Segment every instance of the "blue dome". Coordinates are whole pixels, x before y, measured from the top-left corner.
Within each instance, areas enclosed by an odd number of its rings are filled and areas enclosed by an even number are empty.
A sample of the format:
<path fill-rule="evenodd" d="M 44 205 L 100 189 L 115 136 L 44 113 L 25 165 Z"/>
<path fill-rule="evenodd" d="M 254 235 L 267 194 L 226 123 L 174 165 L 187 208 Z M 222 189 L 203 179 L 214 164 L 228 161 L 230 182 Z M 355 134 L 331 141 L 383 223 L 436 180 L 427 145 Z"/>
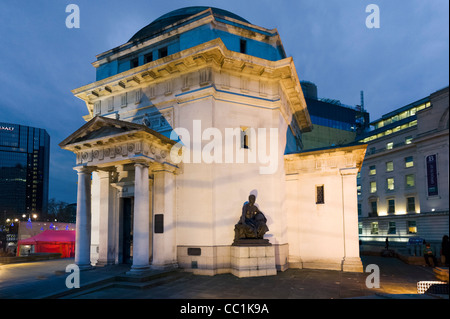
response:
<path fill-rule="evenodd" d="M 155 36 L 160 33 L 162 29 L 181 20 L 193 15 L 211 8 L 214 15 L 223 16 L 229 17 L 234 19 L 249 23 L 248 21 L 237 15 L 228 11 L 221 9 L 212 7 L 202 6 L 192 6 L 178 9 L 163 15 L 152 22 L 137 32 L 128 42 L 135 41 Z"/>

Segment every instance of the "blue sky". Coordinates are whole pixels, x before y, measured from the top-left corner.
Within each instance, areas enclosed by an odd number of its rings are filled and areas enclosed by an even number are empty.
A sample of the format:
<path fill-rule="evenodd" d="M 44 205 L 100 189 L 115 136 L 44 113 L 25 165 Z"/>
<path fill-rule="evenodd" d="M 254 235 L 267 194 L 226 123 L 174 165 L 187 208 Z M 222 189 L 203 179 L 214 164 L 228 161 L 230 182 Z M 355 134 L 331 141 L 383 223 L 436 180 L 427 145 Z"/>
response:
<path fill-rule="evenodd" d="M 364 91 L 366 108 L 373 120 L 395 109 L 426 96 L 448 85 L 449 71 L 449 0 L 277 0 L 250 0 L 204 1 L 172 0 L 168 1 L 138 0 L 123 1 L 111 0 L 51 0 L 25 1 L 5 0 L 0 7 L 0 121 L 45 128 L 51 136 L 50 197 L 69 202 L 76 202 L 76 175 L 72 168 L 76 164 L 73 153 L 59 149 L 57 144 L 85 123 L 82 118 L 87 112 L 84 102 L 74 97 L 71 90 L 95 81 L 95 68 L 91 65 L 96 55 L 126 42 L 134 33 L 163 14 L 182 7 L 198 5 L 218 7 L 236 13 L 254 24 L 269 28 L 277 28 L 288 56 L 292 56 L 300 79 L 317 83 L 319 97 L 338 99 L 344 104 L 355 105 L 360 103 L 360 90 Z M 68 29 L 65 24 L 67 4 L 78 4 L 80 11 L 80 29 Z M 380 29 L 367 29 L 365 22 L 368 15 L 365 11 L 368 4 L 377 4 L 380 10 Z"/>

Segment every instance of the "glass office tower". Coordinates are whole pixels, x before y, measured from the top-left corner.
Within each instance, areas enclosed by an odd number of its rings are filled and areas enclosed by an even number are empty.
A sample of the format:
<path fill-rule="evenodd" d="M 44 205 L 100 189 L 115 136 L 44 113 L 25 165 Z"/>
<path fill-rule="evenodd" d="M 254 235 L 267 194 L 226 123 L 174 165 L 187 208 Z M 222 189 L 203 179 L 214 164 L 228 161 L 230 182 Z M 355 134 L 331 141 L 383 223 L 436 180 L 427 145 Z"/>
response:
<path fill-rule="evenodd" d="M 49 156 L 50 138 L 47 132 L 43 129 L 14 124 L 0 122 L 0 224 L 4 224 L 7 219 L 13 220 L 17 218 L 23 219 L 24 214 L 26 219 L 36 215 L 38 219 L 42 219 L 47 212 L 48 198 L 49 164 Z"/>

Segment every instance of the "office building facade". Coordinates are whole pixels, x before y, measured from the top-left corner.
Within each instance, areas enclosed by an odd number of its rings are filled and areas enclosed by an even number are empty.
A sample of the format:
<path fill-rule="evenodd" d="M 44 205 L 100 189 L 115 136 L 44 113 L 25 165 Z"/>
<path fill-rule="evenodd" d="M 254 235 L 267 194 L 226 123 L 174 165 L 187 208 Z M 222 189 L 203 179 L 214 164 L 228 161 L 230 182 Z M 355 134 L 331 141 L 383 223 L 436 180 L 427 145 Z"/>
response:
<path fill-rule="evenodd" d="M 390 242 L 407 243 L 411 237 L 418 237 L 439 244 L 444 234 L 448 236 L 449 222 L 449 154 L 449 109 L 448 86 L 426 97 L 391 112 L 371 123 L 374 129 L 360 137 L 359 142 L 368 144 L 366 155 L 358 180 L 359 230 L 361 242 L 384 242 L 387 237 Z"/>
<path fill-rule="evenodd" d="M 0 214 L 3 224 L 8 220 L 13 221 L 18 218 L 23 219 L 23 214 L 28 218 L 35 214 L 38 220 L 47 212 L 49 180 L 49 158 L 50 138 L 45 129 L 32 127 L 16 124 L 4 123 L 0 123 Z"/>

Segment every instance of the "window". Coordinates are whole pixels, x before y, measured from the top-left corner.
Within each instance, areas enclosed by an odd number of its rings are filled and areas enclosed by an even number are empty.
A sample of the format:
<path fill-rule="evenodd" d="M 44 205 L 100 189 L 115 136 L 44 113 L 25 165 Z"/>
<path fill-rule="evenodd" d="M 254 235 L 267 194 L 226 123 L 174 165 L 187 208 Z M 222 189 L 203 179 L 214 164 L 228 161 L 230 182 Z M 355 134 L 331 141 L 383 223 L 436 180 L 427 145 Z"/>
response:
<path fill-rule="evenodd" d="M 357 195 L 360 196 L 361 194 L 361 185 L 359 184 L 357 184 Z"/>
<path fill-rule="evenodd" d="M 373 165 L 369 167 L 369 175 L 376 175 L 376 167 L 377 166 Z"/>
<path fill-rule="evenodd" d="M 138 67 L 139 65 L 139 59 L 137 58 L 133 58 L 135 59 L 130 60 L 130 67 L 133 68 Z"/>
<path fill-rule="evenodd" d="M 370 181 L 370 193 L 375 193 L 377 190 L 376 181 L 372 181 L 371 183 Z"/>
<path fill-rule="evenodd" d="M 390 162 L 386 162 L 386 171 L 389 172 L 393 171 L 394 169 L 393 161 L 388 161 Z"/>
<path fill-rule="evenodd" d="M 148 63 L 153 61 L 153 52 L 151 52 L 145 55 L 144 56 L 144 63 Z"/>
<path fill-rule="evenodd" d="M 415 175 L 413 174 L 409 174 L 405 176 L 405 180 L 406 188 L 410 188 L 415 186 Z"/>
<path fill-rule="evenodd" d="M 121 107 L 126 107 L 127 105 L 127 93 L 124 93 L 121 97 Z"/>
<path fill-rule="evenodd" d="M 374 216 L 378 215 L 377 214 L 377 201 L 371 201 L 370 204 L 371 210 L 371 214 Z"/>
<path fill-rule="evenodd" d="M 416 234 L 417 232 L 417 228 L 416 221 L 407 221 L 407 233 L 410 234 Z"/>
<path fill-rule="evenodd" d="M 388 150 L 393 149 L 393 144 L 394 146 L 393 142 L 390 142 L 386 144 L 386 149 Z"/>
<path fill-rule="evenodd" d="M 135 104 L 139 104 L 141 101 L 141 89 L 139 89 L 135 91 Z"/>
<path fill-rule="evenodd" d="M 388 202 L 388 213 L 392 214 L 395 213 L 395 200 L 393 199 L 389 199 Z"/>
<path fill-rule="evenodd" d="M 98 101 L 94 103 L 94 115 L 100 114 L 101 112 L 101 101 Z"/>
<path fill-rule="evenodd" d="M 358 230 L 360 236 L 363 232 L 363 224 L 362 223 L 358 223 Z"/>
<path fill-rule="evenodd" d="M 412 142 L 412 136 L 407 136 L 405 139 L 405 144 L 411 144 Z"/>
<path fill-rule="evenodd" d="M 378 222 L 372 222 L 371 225 L 371 234 L 373 235 L 378 234 Z"/>
<path fill-rule="evenodd" d="M 376 152 L 376 148 L 375 147 L 371 147 L 369 150 L 369 154 L 375 154 Z"/>
<path fill-rule="evenodd" d="M 250 130 L 246 127 L 241 127 L 241 148 L 247 149 L 251 148 L 249 146 L 249 140 Z"/>
<path fill-rule="evenodd" d="M 246 53 L 247 41 L 243 39 L 241 39 L 240 42 L 240 52 L 242 53 Z"/>
<path fill-rule="evenodd" d="M 114 109 L 114 97 L 111 97 L 108 101 L 108 111 L 113 111 Z"/>
<path fill-rule="evenodd" d="M 405 157 L 405 167 L 408 168 L 412 167 L 414 166 L 413 157 L 414 156 L 407 156 L 409 157 Z"/>
<path fill-rule="evenodd" d="M 396 223 L 394 222 L 389 222 L 388 234 L 396 234 Z"/>
<path fill-rule="evenodd" d="M 316 204 L 324 204 L 324 185 L 319 185 L 321 186 L 316 186 Z"/>
<path fill-rule="evenodd" d="M 407 211 L 410 212 L 415 212 L 415 197 L 407 197 Z"/>
<path fill-rule="evenodd" d="M 394 179 L 393 177 L 391 178 L 387 178 L 387 189 L 390 190 L 394 190 L 395 186 L 394 188 Z"/>
<path fill-rule="evenodd" d="M 361 216 L 362 211 L 362 207 L 361 203 L 358 203 L 358 216 Z"/>
<path fill-rule="evenodd" d="M 166 47 L 162 47 L 164 48 L 161 48 L 158 50 L 159 58 L 162 58 L 167 56 L 168 54 L 168 48 Z"/>

